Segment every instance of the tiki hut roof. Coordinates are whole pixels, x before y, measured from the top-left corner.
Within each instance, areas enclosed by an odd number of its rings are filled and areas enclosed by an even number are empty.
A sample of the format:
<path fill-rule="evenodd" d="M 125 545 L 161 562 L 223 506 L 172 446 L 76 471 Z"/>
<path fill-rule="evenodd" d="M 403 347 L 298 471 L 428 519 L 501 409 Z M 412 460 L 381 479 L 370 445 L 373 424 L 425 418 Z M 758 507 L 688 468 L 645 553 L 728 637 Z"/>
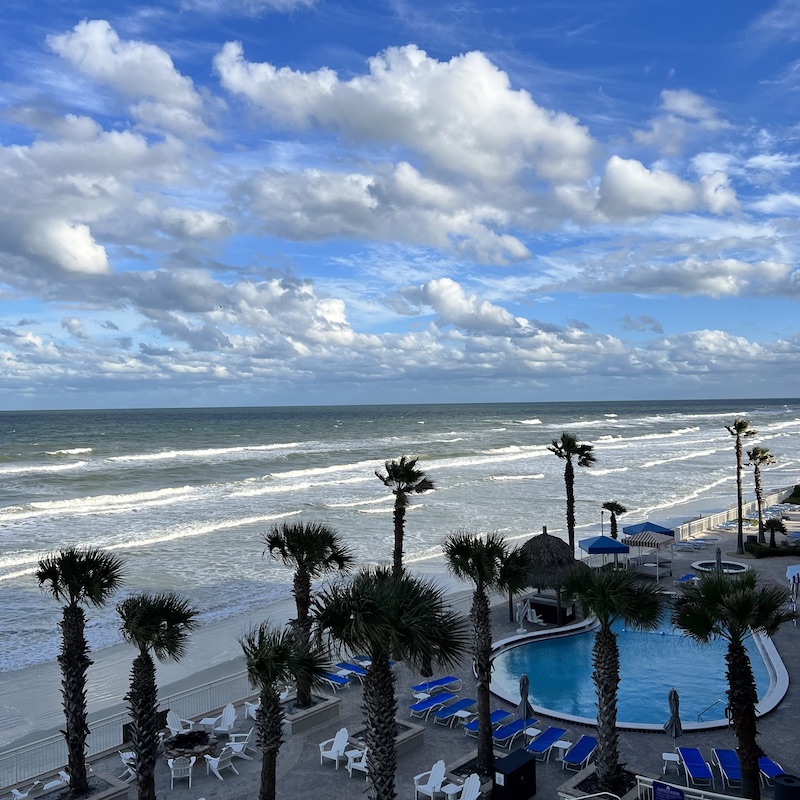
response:
<path fill-rule="evenodd" d="M 574 558 L 567 543 L 557 537 L 546 533 L 542 533 L 527 540 L 520 548 L 527 556 L 529 561 L 529 577 L 530 585 L 538 589 L 559 589 L 568 575 L 577 563 Z"/>

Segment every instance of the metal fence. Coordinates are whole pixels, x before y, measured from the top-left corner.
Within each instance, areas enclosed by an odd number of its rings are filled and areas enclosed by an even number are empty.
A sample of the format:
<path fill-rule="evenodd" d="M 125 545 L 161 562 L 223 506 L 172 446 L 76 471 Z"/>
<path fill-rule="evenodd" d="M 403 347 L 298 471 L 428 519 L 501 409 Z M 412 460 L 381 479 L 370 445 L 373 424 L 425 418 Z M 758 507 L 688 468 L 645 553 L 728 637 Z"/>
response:
<path fill-rule="evenodd" d="M 54 734 L 38 741 L 4 751 L 0 755 L 0 787 L 7 788 L 20 782 L 63 768 L 67 761 L 67 752 L 64 737 L 60 734 Z M 182 719 L 204 716 L 212 710 L 250 696 L 253 692 L 248 683 L 246 672 L 242 671 L 214 681 L 206 685 L 163 697 L 159 701 L 159 710 L 174 709 Z M 123 727 L 132 720 L 126 711 L 90 721 L 91 732 L 87 741 L 87 757 L 91 757 L 109 750 L 118 749 L 124 742 Z"/>

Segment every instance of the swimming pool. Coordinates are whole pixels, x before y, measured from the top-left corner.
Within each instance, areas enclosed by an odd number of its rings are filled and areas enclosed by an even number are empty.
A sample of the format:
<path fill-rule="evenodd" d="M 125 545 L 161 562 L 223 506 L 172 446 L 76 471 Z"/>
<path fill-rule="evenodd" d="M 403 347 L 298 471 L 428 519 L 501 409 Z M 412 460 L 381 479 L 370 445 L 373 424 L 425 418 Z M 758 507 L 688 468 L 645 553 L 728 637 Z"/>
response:
<path fill-rule="evenodd" d="M 618 722 L 628 727 L 651 724 L 662 725 L 669 715 L 667 695 L 672 686 L 678 690 L 681 703 L 681 717 L 684 723 L 697 723 L 702 712 L 702 722 L 723 719 L 727 688 L 724 640 L 701 646 L 666 625 L 654 632 L 625 631 L 622 624 L 615 626 L 620 652 L 620 682 L 618 692 Z M 591 664 L 594 629 L 556 638 L 527 639 L 521 644 L 501 649 L 495 654 L 492 688 L 497 694 L 515 702 L 519 700 L 519 676 L 525 671 L 530 679 L 530 701 L 543 713 L 594 720 L 596 716 L 596 697 Z M 747 643 L 760 701 L 770 688 L 770 674 L 752 636 Z M 719 699 L 712 709 L 706 710 Z"/>

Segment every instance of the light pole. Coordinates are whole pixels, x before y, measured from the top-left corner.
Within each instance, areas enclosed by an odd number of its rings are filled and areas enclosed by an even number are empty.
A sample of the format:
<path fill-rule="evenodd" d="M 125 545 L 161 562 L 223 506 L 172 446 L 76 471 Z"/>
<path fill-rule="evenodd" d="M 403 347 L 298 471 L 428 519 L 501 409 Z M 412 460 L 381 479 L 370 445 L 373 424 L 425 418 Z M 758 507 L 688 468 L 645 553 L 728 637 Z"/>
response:
<path fill-rule="evenodd" d="M 604 535 L 604 510 L 601 510 L 601 535 Z"/>

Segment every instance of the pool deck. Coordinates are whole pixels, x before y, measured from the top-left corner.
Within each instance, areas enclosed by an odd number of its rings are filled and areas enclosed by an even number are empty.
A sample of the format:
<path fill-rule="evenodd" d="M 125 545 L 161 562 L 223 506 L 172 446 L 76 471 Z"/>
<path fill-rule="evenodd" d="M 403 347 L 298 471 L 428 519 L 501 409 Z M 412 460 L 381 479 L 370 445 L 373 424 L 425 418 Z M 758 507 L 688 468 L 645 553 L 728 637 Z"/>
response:
<path fill-rule="evenodd" d="M 318 744 L 346 725 L 351 732 L 363 726 L 362 690 L 358 683 L 336 694 L 341 701 L 339 717 L 286 740 L 280 751 L 278 765 L 278 797 L 287 800 L 339 800 L 370 797 L 362 774 L 349 778 L 343 764 L 337 771 L 331 762 L 320 765 Z M 759 721 L 759 742 L 765 753 L 791 774 L 800 775 L 800 749 L 796 743 L 800 707 L 800 626 L 787 624 L 774 636 L 774 643 L 790 675 L 790 684 L 782 703 Z M 157 795 L 159 799 L 186 800 L 241 800 L 257 797 L 260 762 L 257 756 L 255 761 L 234 760 L 239 776 L 228 770 L 223 781 L 207 774 L 203 766 L 196 770 L 192 789 L 187 788 L 185 779 L 169 790 L 169 771 L 161 759 L 157 771 Z M 464 736 L 460 726 L 451 729 L 428 721 L 425 725 L 425 745 L 398 758 L 396 787 L 399 800 L 414 798 L 413 776 L 429 769 L 440 757 L 449 765 L 472 754 L 475 740 Z M 637 773 L 661 778 L 662 752 L 674 751 L 674 742 L 663 733 L 619 732 L 620 760 Z M 721 544 L 723 556 L 748 563 L 756 569 L 764 582 L 786 587 L 785 571 L 788 564 L 800 563 L 800 548 L 794 558 L 755 559 L 735 556 L 735 534 L 726 533 Z M 710 763 L 712 747 L 735 748 L 735 740 L 729 729 L 685 733 L 678 741 L 679 746 L 697 746 Z M 537 764 L 537 797 L 555 798 L 557 787 L 573 774 L 562 770 L 553 757 L 549 763 Z M 408 718 L 407 706 L 413 701 L 409 687 L 421 679 L 402 663 L 395 667 L 399 717 Z M 517 625 L 508 621 L 507 604 L 500 599 L 493 608 L 493 639 L 500 640 L 514 634 Z M 690 571 L 690 565 L 700 557 L 692 553 L 675 553 L 672 576 L 661 580 L 664 589 L 673 589 L 672 580 Z M 592 733 L 592 728 L 540 717 L 543 726 L 557 724 L 568 729 L 567 739 L 574 742 L 583 733 Z M 457 672 L 464 682 L 460 697 L 474 697 L 474 682 L 465 663 Z M 95 771 L 123 772 L 118 755 L 95 764 Z M 467 612 L 471 593 L 467 588 L 452 598 L 452 606 Z M 236 731 L 248 731 L 252 723 L 244 721 L 240 705 Z M 491 705 L 513 711 L 513 705 L 497 700 Z M 664 779 L 683 783 L 674 771 L 668 771 Z M 714 558 L 714 545 L 702 552 Z M 771 788 L 763 796 L 772 797 Z M 717 777 L 717 792 L 722 790 Z"/>

